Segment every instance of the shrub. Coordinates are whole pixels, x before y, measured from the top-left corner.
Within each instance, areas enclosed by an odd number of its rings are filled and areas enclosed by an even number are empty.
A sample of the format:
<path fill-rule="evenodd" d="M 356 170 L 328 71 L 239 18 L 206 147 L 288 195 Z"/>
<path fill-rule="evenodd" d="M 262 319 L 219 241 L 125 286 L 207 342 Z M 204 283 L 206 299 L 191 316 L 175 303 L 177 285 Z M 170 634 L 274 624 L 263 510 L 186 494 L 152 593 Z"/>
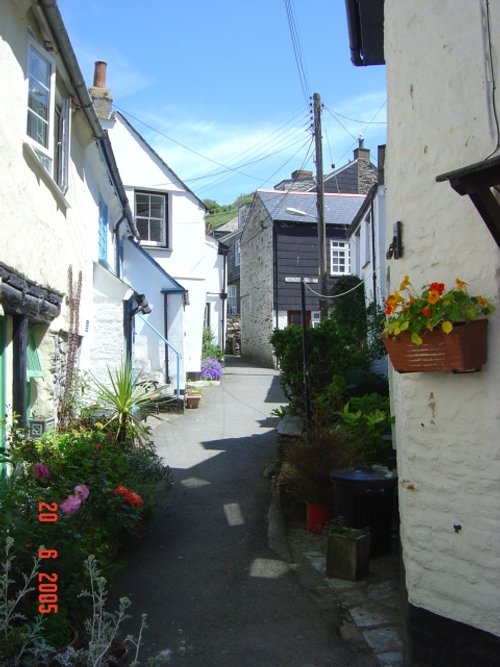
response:
<path fill-rule="evenodd" d="M 222 349 L 215 343 L 215 338 L 213 333 L 210 328 L 206 327 L 203 331 L 202 346 L 202 358 L 210 358 L 214 359 L 218 361 L 223 361 L 224 357 L 224 353 Z"/>

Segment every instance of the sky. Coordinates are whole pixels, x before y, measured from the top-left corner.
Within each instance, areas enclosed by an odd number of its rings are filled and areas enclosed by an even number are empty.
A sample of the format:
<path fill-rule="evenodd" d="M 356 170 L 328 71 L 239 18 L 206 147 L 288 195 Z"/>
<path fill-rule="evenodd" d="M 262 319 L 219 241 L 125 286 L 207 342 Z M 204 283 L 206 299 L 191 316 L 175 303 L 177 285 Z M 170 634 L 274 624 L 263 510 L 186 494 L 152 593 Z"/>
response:
<path fill-rule="evenodd" d="M 221 204 L 231 204 L 240 194 L 248 194 L 259 188 L 271 188 L 298 168 L 315 171 L 310 97 L 319 92 L 322 104 L 322 144 L 324 172 L 330 172 L 332 163 L 338 168 L 350 159 L 361 134 L 375 164 L 378 145 L 385 143 L 386 99 L 385 66 L 355 67 L 350 60 L 344 0 L 142 0 L 59 0 L 58 4 L 86 83 L 91 87 L 95 60 L 107 61 L 107 84 L 112 93 L 113 103 L 183 181 L 201 200 L 212 199 Z"/>

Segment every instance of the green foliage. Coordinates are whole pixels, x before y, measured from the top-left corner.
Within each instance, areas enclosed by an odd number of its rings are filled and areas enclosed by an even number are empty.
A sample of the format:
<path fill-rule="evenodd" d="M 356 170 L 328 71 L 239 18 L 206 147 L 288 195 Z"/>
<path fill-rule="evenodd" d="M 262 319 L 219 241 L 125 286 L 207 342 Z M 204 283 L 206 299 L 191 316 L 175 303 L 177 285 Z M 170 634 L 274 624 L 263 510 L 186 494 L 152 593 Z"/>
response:
<path fill-rule="evenodd" d="M 362 456 L 362 464 L 378 464 L 387 465 L 393 454 L 391 443 L 382 438 L 391 433 L 391 425 L 394 420 L 390 414 L 389 398 L 375 394 L 365 394 L 367 395 L 352 398 L 345 404 L 343 409 L 339 414 L 340 418 L 336 428 L 342 431 L 349 440 L 359 444 L 359 450 Z"/>
<path fill-rule="evenodd" d="M 308 378 L 312 403 L 326 391 L 329 395 L 329 400 L 340 401 L 348 394 L 362 393 L 364 385 L 369 383 L 374 379 L 370 369 L 371 355 L 366 345 L 360 345 L 359 336 L 354 338 L 351 326 L 344 326 L 333 318 L 320 323 L 319 327 L 307 329 L 308 365 Z M 293 411 L 299 414 L 303 413 L 303 392 L 304 382 L 302 346 L 302 329 L 298 327 L 290 327 L 280 330 L 276 329 L 270 338 L 280 367 L 282 382 L 286 396 L 289 400 Z"/>
<path fill-rule="evenodd" d="M 115 371 L 108 369 L 109 385 L 102 382 L 94 376 L 90 376 L 93 386 L 97 393 L 96 397 L 97 411 L 102 413 L 106 425 L 116 427 L 116 440 L 122 443 L 128 441 L 145 443 L 148 430 L 141 422 L 144 415 L 152 411 L 154 402 L 158 395 L 158 388 L 154 387 L 150 389 L 136 382 L 131 365 L 127 362 Z"/>
<path fill-rule="evenodd" d="M 206 223 L 213 228 L 216 228 L 224 224 L 234 218 L 238 215 L 238 209 L 245 204 L 251 203 L 254 197 L 254 193 L 248 194 L 240 194 L 232 204 L 222 205 L 211 199 L 205 199 L 203 202 L 207 208 L 207 214 L 205 218 Z"/>
<path fill-rule="evenodd" d="M 214 359 L 218 361 L 223 361 L 224 357 L 224 353 L 220 347 L 215 343 L 215 339 L 214 335 L 212 331 L 209 327 L 205 327 L 203 331 L 202 344 L 202 359 Z"/>
<path fill-rule="evenodd" d="M 39 440 L 31 441 L 18 431 L 11 433 L 7 457 L 12 474 L 0 481 L 0 534 L 9 534 L 14 539 L 16 552 L 16 568 L 14 579 L 19 580 L 22 572 L 27 570 L 40 545 L 47 544 L 60 555 L 51 563 L 52 571 L 58 574 L 60 585 L 59 594 L 61 605 L 68 613 L 67 623 L 78 625 L 82 602 L 75 601 L 83 572 L 83 564 L 89 554 L 95 554 L 109 575 L 116 570 L 116 550 L 134 535 L 139 534 L 145 521 L 165 502 L 171 485 L 170 471 L 150 449 L 117 441 L 115 433 L 98 424 L 91 429 L 82 427 L 63 434 L 48 432 Z M 38 510 L 40 502 L 57 505 L 56 513 L 57 521 L 48 523 L 39 521 Z M 47 626 L 45 636 L 51 638 L 54 631 L 59 637 L 64 630 L 63 615 L 57 627 Z M 68 499 L 75 501 L 75 496 L 81 499 L 73 511 L 68 511 Z M 87 493 L 85 498 L 76 495 L 83 487 Z M 37 472 L 41 465 L 46 472 L 42 477 Z"/>

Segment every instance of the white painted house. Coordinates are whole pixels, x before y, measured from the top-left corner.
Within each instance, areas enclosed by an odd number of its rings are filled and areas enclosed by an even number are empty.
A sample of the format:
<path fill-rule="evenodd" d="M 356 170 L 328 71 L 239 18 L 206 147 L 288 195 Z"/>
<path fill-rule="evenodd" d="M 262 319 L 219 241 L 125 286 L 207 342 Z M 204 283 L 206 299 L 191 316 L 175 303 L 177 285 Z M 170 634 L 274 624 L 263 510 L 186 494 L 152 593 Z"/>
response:
<path fill-rule="evenodd" d="M 49 0 L 2 0 L 0 42 L 0 142 L 1 150 L 0 173 L 0 236 L 2 240 L 0 247 L 0 416 L 17 412 L 23 424 L 33 417 L 52 421 L 61 409 L 72 370 L 93 368 L 97 375 L 104 376 L 107 365 L 117 366 L 125 356 L 124 304 L 134 297 L 134 289 L 120 278 L 118 249 L 121 237 L 128 237 L 134 233 L 133 217 L 116 169 L 111 147 L 93 109 L 57 5 Z"/>
<path fill-rule="evenodd" d="M 209 326 L 218 345 L 223 348 L 226 312 L 226 258 L 222 246 L 214 239 L 206 234 L 204 218 L 206 210 L 204 205 L 152 148 L 120 112 L 111 113 L 111 95 L 105 80 L 105 63 L 97 63 L 94 85 L 90 90 L 97 112 L 103 125 L 108 131 L 130 205 L 133 210 L 139 235 L 138 243 L 132 240 L 123 244 L 124 276 L 144 293 L 151 308 L 151 313 L 136 319 L 135 351 L 137 367 L 161 381 L 172 380 L 175 384 L 175 375 L 179 372 L 183 388 L 185 376 L 196 377 L 200 375 L 203 327 Z M 181 362 L 177 372 L 177 360 Z"/>
<path fill-rule="evenodd" d="M 388 260 L 390 292 L 397 288 L 406 274 L 416 288 L 435 280 L 453 286 L 457 277 L 468 283 L 470 294 L 481 294 L 491 299 L 498 309 L 489 317 L 487 362 L 478 373 L 429 372 L 390 375 L 395 422 L 394 440 L 397 448 L 402 552 L 408 601 L 408 665 L 480 667 L 499 665 L 500 646 L 500 324 L 499 291 L 500 263 L 500 92 L 500 0 L 440 1 L 388 0 L 372 3 L 368 21 L 355 1 L 347 3 L 352 59 L 359 64 L 379 63 L 383 43 L 388 83 L 388 145 L 385 172 L 387 208 L 387 239 L 392 238 L 393 223 L 401 221 L 402 256 Z M 377 30 L 376 14 L 381 19 Z"/>

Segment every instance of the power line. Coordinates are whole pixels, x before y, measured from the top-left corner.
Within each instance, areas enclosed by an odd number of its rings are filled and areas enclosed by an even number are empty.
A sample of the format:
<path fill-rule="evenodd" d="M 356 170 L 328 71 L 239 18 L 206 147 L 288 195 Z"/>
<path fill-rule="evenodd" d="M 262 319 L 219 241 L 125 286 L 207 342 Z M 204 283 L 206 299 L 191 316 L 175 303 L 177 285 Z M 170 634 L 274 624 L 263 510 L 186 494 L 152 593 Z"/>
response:
<path fill-rule="evenodd" d="M 330 108 L 325 105 L 325 109 L 327 109 L 331 115 L 340 117 L 346 120 L 357 123 L 362 124 L 366 124 L 367 122 L 366 120 L 356 119 L 346 116 Z M 378 124 L 383 125 L 387 125 L 387 121 L 373 121 L 373 120 L 368 123 L 369 125 Z M 382 106 L 386 104 L 385 100 Z M 380 109 L 376 112 L 379 113 Z"/>
<path fill-rule="evenodd" d="M 294 16 L 292 4 L 292 0 L 285 0 L 285 4 L 289 29 L 294 53 L 295 61 L 303 94 L 307 103 L 310 96 L 309 91 L 309 87 L 305 70 L 301 45 L 298 31 Z"/>

